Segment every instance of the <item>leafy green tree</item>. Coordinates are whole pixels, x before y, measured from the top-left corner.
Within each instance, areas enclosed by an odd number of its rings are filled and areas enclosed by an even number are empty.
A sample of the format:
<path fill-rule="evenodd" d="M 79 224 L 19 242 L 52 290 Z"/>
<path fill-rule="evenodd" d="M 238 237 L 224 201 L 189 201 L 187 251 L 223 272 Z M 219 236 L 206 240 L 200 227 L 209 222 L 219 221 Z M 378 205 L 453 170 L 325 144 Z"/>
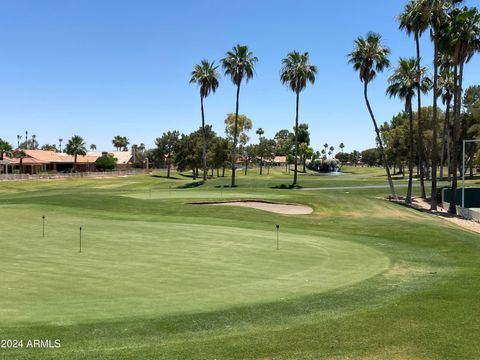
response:
<path fill-rule="evenodd" d="M 87 150 L 86 148 L 86 144 L 84 140 L 81 136 L 75 135 L 68 140 L 68 142 L 65 148 L 66 153 L 72 156 L 74 156 L 74 166 L 73 170 L 76 171 L 77 169 L 77 159 L 78 155 L 86 155 Z"/>
<path fill-rule="evenodd" d="M 339 152 L 335 155 L 335 159 L 337 159 L 340 163 L 342 166 L 346 164 L 349 160 L 349 154 L 348 154 L 344 152 Z"/>
<path fill-rule="evenodd" d="M 209 96 L 210 93 L 215 92 L 219 85 L 218 77 L 219 78 L 217 70 L 218 66 L 215 66 L 214 63 L 207 60 L 203 60 L 198 64 L 196 65 L 191 73 L 190 83 L 194 83 L 198 84 L 200 93 L 202 124 L 201 122 L 203 140 L 202 149 L 203 180 L 207 180 L 207 159 L 205 123 L 204 107 L 203 103 L 205 98 Z"/>
<path fill-rule="evenodd" d="M 117 164 L 117 160 L 114 156 L 107 154 L 100 156 L 95 162 L 95 165 L 97 169 L 102 171 L 115 169 Z"/>
<path fill-rule="evenodd" d="M 179 143 L 179 131 L 168 131 L 160 137 L 156 139 L 155 144 L 156 145 L 155 156 L 160 160 L 163 165 L 167 167 L 167 177 L 170 178 L 171 166 L 174 154 L 178 147 Z"/>
<path fill-rule="evenodd" d="M 412 198 L 413 176 L 414 152 L 414 136 L 413 117 L 412 100 L 418 90 L 424 93 L 428 92 L 432 85 L 432 81 L 426 75 L 427 71 L 427 67 L 420 67 L 420 76 L 418 73 L 418 68 L 417 59 L 413 58 L 406 59 L 404 58 L 400 58 L 399 63 L 393 74 L 389 78 L 389 85 L 387 89 L 387 94 L 392 97 L 398 97 L 405 101 L 405 108 L 409 116 L 409 176 L 407 194 L 405 200 L 405 204 L 412 204 Z M 421 84 L 416 83 L 420 79 Z M 419 97 L 420 93 L 416 96 Z"/>
<path fill-rule="evenodd" d="M 49 151 L 53 151 L 56 152 L 57 150 L 56 145 L 54 144 L 44 144 L 43 146 L 42 144 L 41 150 Z"/>
<path fill-rule="evenodd" d="M 237 151 L 238 129 L 239 105 L 240 88 L 243 80 L 247 82 L 253 77 L 255 66 L 258 61 L 258 58 L 254 56 L 252 52 L 249 51 L 248 46 L 237 44 L 232 50 L 227 52 L 225 57 L 221 61 L 225 75 L 230 77 L 233 83 L 237 87 L 236 94 L 236 104 L 235 117 L 233 129 L 233 137 L 232 158 L 231 162 L 232 170 L 232 175 L 231 186 L 236 187 L 235 178 L 236 163 Z"/>
<path fill-rule="evenodd" d="M 224 121 L 226 127 L 225 132 L 230 140 L 231 139 L 234 144 L 235 142 L 235 136 L 237 139 L 237 144 L 245 145 L 249 140 L 249 138 L 247 134 L 249 130 L 251 130 L 253 125 L 252 120 L 246 116 L 241 114 L 238 115 L 229 113 Z"/>
<path fill-rule="evenodd" d="M 380 132 L 372 109 L 368 97 L 368 84 L 376 78 L 377 73 L 382 71 L 389 67 L 390 63 L 388 57 L 390 50 L 381 43 L 381 35 L 373 33 L 369 33 L 366 38 L 360 37 L 355 40 L 355 49 L 348 55 L 349 59 L 349 63 L 353 65 L 354 70 L 359 72 L 360 79 L 364 86 L 364 99 L 374 126 L 379 147 L 387 175 L 391 194 L 395 198 L 397 198 L 394 186 L 382 141 Z"/>
<path fill-rule="evenodd" d="M 219 169 L 222 168 L 222 177 L 226 176 L 225 175 L 225 170 L 228 165 L 228 162 L 231 144 L 228 140 L 219 136 L 215 136 L 211 142 L 211 146 L 207 154 L 208 162 L 212 168 L 212 169 L 216 169 L 218 178 L 220 176 Z"/>
<path fill-rule="evenodd" d="M 302 53 L 304 54 L 294 51 L 287 54 L 287 55 L 282 61 L 282 67 L 280 79 L 282 83 L 286 85 L 295 93 L 296 97 L 295 126 L 294 135 L 295 133 L 294 144 L 295 152 L 293 185 L 297 185 L 298 171 L 298 156 L 299 152 L 298 143 L 299 145 L 298 135 L 299 121 L 298 123 L 300 93 L 305 89 L 308 83 L 315 84 L 315 76 L 317 72 L 317 68 L 313 65 L 309 63 L 309 56 L 308 52 Z"/>
<path fill-rule="evenodd" d="M 367 149 L 361 152 L 361 156 L 362 162 L 368 166 L 379 166 L 381 162 L 381 154 L 379 153 L 379 149 L 375 148 L 370 148 L 372 149 Z"/>
<path fill-rule="evenodd" d="M 349 162 L 355 166 L 356 167 L 361 158 L 361 155 L 359 151 L 355 150 L 353 150 L 349 155 Z"/>

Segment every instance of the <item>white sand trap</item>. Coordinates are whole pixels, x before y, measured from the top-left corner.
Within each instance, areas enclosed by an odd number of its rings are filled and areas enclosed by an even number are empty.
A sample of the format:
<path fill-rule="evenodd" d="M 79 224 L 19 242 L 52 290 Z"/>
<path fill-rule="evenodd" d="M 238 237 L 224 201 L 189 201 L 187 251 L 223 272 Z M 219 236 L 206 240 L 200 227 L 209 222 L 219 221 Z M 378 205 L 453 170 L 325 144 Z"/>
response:
<path fill-rule="evenodd" d="M 313 213 L 313 209 L 309 207 L 304 205 L 294 204 L 286 204 L 272 203 L 256 201 L 234 201 L 231 202 L 208 203 L 208 205 L 229 206 L 235 206 L 248 208 L 252 208 L 265 211 L 282 214 L 293 215 L 305 215 Z"/>

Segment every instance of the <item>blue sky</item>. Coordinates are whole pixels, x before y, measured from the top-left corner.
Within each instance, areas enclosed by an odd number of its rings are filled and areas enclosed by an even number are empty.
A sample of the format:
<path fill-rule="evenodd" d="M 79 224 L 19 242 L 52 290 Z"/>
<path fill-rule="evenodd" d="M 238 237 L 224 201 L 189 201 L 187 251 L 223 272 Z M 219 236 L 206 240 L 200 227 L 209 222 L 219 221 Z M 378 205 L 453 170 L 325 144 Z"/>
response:
<path fill-rule="evenodd" d="M 253 120 L 252 138 L 256 128 L 262 127 L 268 137 L 273 137 L 276 131 L 283 128 L 291 129 L 294 121 L 294 94 L 279 83 L 280 60 L 291 50 L 308 51 L 319 70 L 316 83 L 301 94 L 300 103 L 300 121 L 310 124 L 312 145 L 318 150 L 325 142 L 335 146 L 344 141 L 347 151 L 374 146 L 373 128 L 363 101 L 362 90 L 358 77 L 347 63 L 346 54 L 353 48 L 353 39 L 371 30 L 381 33 L 392 52 L 392 64 L 401 56 L 414 56 L 414 42 L 399 30 L 395 19 L 406 2 L 402 0 L 278 1 L 271 0 L 232 2 L 219 1 L 75 0 L 1 0 L 0 6 L 0 137 L 16 143 L 16 135 L 28 130 L 30 134 L 36 134 L 40 143 L 56 143 L 59 136 L 65 139 L 77 133 L 101 149 L 112 149 L 111 140 L 115 135 L 126 135 L 132 142 L 153 146 L 155 138 L 167 130 L 194 131 L 200 124 L 199 96 L 197 87 L 188 84 L 190 72 L 194 64 L 204 58 L 218 61 L 235 43 L 247 44 L 259 59 L 255 77 L 242 90 L 239 109 Z M 217 92 L 205 101 L 207 122 L 213 125 L 215 131 L 223 134 L 225 115 L 235 109 L 235 90 L 229 79 L 223 77 Z M 380 122 L 387 120 L 403 108 L 400 102 L 385 97 L 386 79 L 391 71 L 377 77 L 370 90 L 372 105 Z M 465 85 L 480 84 L 480 54 L 465 69 Z M 427 35 L 422 38 L 423 63 L 431 64 L 431 46 Z M 480 7 L 480 0 L 468 0 L 465 4 Z"/>

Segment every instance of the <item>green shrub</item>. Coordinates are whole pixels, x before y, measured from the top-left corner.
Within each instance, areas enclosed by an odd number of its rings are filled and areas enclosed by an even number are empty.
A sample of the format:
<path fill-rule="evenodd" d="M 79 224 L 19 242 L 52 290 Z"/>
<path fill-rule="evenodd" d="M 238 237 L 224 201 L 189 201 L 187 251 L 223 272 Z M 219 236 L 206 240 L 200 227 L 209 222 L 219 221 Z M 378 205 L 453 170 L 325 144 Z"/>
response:
<path fill-rule="evenodd" d="M 95 161 L 95 165 L 97 169 L 102 171 L 115 169 L 117 163 L 117 159 L 111 155 L 103 155 Z"/>

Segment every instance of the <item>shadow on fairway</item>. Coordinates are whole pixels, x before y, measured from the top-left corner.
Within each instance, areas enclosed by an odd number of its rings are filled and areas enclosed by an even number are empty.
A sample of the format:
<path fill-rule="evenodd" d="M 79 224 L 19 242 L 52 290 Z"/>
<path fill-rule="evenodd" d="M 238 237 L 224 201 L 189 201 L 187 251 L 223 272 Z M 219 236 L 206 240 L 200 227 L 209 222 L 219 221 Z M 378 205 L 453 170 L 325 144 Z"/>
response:
<path fill-rule="evenodd" d="M 178 189 L 186 189 L 199 187 L 205 184 L 205 181 L 201 180 L 203 181 L 197 181 L 182 185 L 175 187 Z"/>
<path fill-rule="evenodd" d="M 299 185 L 295 185 L 289 184 L 290 185 L 285 184 L 281 184 L 281 185 L 272 186 L 271 189 L 301 189 L 304 187 Z"/>
<path fill-rule="evenodd" d="M 164 179 L 175 180 L 181 180 L 180 178 L 171 176 L 169 177 L 162 175 L 151 175 L 151 177 Z"/>

